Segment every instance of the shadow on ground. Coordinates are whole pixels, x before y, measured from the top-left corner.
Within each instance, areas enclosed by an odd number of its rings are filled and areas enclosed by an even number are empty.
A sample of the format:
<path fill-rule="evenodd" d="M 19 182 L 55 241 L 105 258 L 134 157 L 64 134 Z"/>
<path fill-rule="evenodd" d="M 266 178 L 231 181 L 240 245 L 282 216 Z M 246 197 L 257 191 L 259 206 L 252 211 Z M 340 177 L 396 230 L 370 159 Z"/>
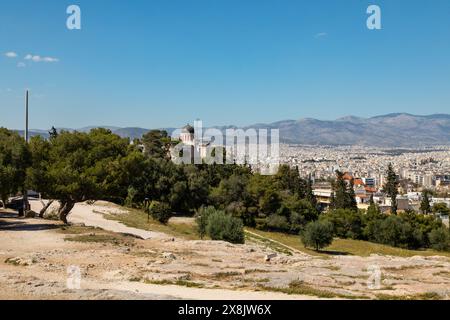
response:
<path fill-rule="evenodd" d="M 338 256 L 342 256 L 351 255 L 350 253 L 341 251 L 322 250 L 318 251 L 323 254 Z"/>
<path fill-rule="evenodd" d="M 0 231 L 36 231 L 49 230 L 58 228 L 58 226 L 56 225 L 38 221 L 34 220 L 31 223 L 29 219 L 27 224 L 23 218 L 19 218 L 17 213 L 7 212 L 0 212 Z"/>

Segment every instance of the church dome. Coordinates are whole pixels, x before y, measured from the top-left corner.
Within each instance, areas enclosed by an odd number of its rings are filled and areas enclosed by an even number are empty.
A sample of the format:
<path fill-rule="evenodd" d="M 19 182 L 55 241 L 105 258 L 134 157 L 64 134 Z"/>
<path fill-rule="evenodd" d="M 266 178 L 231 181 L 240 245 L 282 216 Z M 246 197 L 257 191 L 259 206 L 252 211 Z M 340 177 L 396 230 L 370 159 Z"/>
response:
<path fill-rule="evenodd" d="M 181 133 L 187 134 L 186 133 L 190 134 L 194 134 L 194 128 L 188 124 L 187 126 L 186 124 L 186 126 L 182 128 Z"/>

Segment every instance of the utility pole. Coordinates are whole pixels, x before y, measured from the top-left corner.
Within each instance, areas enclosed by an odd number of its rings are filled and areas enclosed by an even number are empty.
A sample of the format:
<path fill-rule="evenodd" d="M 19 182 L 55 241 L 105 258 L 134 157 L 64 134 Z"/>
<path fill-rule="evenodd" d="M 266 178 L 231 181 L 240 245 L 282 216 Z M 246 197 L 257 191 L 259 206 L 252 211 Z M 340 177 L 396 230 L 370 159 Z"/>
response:
<path fill-rule="evenodd" d="M 24 133 L 26 144 L 28 144 L 29 138 L 29 92 L 30 91 L 26 90 L 25 109 L 25 133 Z M 23 214 L 26 215 L 26 212 L 29 210 L 28 193 L 26 186 L 24 186 L 23 195 Z"/>
<path fill-rule="evenodd" d="M 25 106 L 26 104 L 25 117 L 25 140 L 28 145 L 29 138 L 28 136 L 29 130 L 29 119 L 28 121 L 29 113 L 29 92 L 30 91 L 26 90 L 26 101 Z"/>

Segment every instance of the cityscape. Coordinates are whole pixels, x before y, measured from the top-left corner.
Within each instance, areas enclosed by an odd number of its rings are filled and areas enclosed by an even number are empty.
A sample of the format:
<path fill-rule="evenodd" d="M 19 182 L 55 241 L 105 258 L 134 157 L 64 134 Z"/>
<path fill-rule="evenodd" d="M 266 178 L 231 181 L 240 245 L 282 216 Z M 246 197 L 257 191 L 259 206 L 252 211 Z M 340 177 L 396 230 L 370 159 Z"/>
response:
<path fill-rule="evenodd" d="M 370 197 L 375 196 L 378 200 L 380 205 L 388 205 L 390 200 L 379 194 L 385 183 L 385 173 L 390 163 L 398 173 L 398 179 L 402 182 L 400 188 L 401 197 L 396 200 L 400 201 L 404 200 L 403 209 L 412 209 L 419 211 L 422 190 L 431 190 L 435 192 L 432 202 L 445 203 L 450 207 L 450 146 L 438 146 L 420 149 L 390 149 L 373 147 L 345 146 L 340 147 L 332 146 L 309 146 L 281 145 L 280 150 L 280 156 L 281 162 L 298 168 L 301 175 L 305 177 L 310 177 L 315 183 L 317 194 L 325 198 L 323 202 L 329 202 L 326 198 L 331 196 L 332 191 L 330 182 L 335 176 L 336 169 L 345 172 L 357 181 L 355 188 L 358 207 L 367 209 Z"/>
<path fill-rule="evenodd" d="M 392 300 L 403 318 L 419 309 L 429 312 L 448 307 L 450 296 L 450 40 L 450 0 L 383 1 L 339 0 L 214 0 L 92 1 L 16 0 L 0 4 L 0 218 L 0 304 L 3 310 L 62 316 L 68 311 L 75 317 L 95 316 L 84 305 L 98 306 L 99 317 L 107 317 L 106 311 L 128 318 L 134 312 L 183 319 L 285 319 L 308 312 L 321 318 L 326 313 L 362 316 L 347 307 L 349 301 L 358 306 L 374 301 L 366 310 L 374 317 L 384 317 L 388 311 L 382 304 Z M 433 305 L 407 303 L 403 301 L 433 301 Z M 66 302 L 64 313 L 53 311 Z M 28 305 L 25 300 L 50 302 Z M 116 301 L 138 301 L 127 306 Z"/>

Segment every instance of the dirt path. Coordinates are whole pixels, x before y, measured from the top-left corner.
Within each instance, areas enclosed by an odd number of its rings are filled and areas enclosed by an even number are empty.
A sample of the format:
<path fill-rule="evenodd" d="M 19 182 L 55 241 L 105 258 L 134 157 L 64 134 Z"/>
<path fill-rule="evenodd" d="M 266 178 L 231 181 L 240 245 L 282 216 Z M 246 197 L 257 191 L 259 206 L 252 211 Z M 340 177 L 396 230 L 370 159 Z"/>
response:
<path fill-rule="evenodd" d="M 305 254 L 302 252 L 292 247 L 286 245 L 278 241 L 271 239 L 268 238 L 251 231 L 247 230 L 245 230 L 245 233 L 249 234 L 257 238 L 258 239 L 262 239 L 266 241 L 270 242 L 287 249 L 298 254 Z"/>
<path fill-rule="evenodd" d="M 135 236 L 145 240 L 157 238 L 162 239 L 168 238 L 166 237 L 168 236 L 162 233 L 143 230 L 126 226 L 117 221 L 106 219 L 103 214 L 121 214 L 113 208 L 108 208 L 103 205 L 94 204 L 90 205 L 85 203 L 77 203 L 68 217 L 68 221 L 71 223 L 80 224 L 90 227 L 96 227 L 113 232 L 127 234 Z M 42 207 L 42 203 L 39 201 L 30 201 L 31 206 L 33 211 L 39 212 Z"/>

